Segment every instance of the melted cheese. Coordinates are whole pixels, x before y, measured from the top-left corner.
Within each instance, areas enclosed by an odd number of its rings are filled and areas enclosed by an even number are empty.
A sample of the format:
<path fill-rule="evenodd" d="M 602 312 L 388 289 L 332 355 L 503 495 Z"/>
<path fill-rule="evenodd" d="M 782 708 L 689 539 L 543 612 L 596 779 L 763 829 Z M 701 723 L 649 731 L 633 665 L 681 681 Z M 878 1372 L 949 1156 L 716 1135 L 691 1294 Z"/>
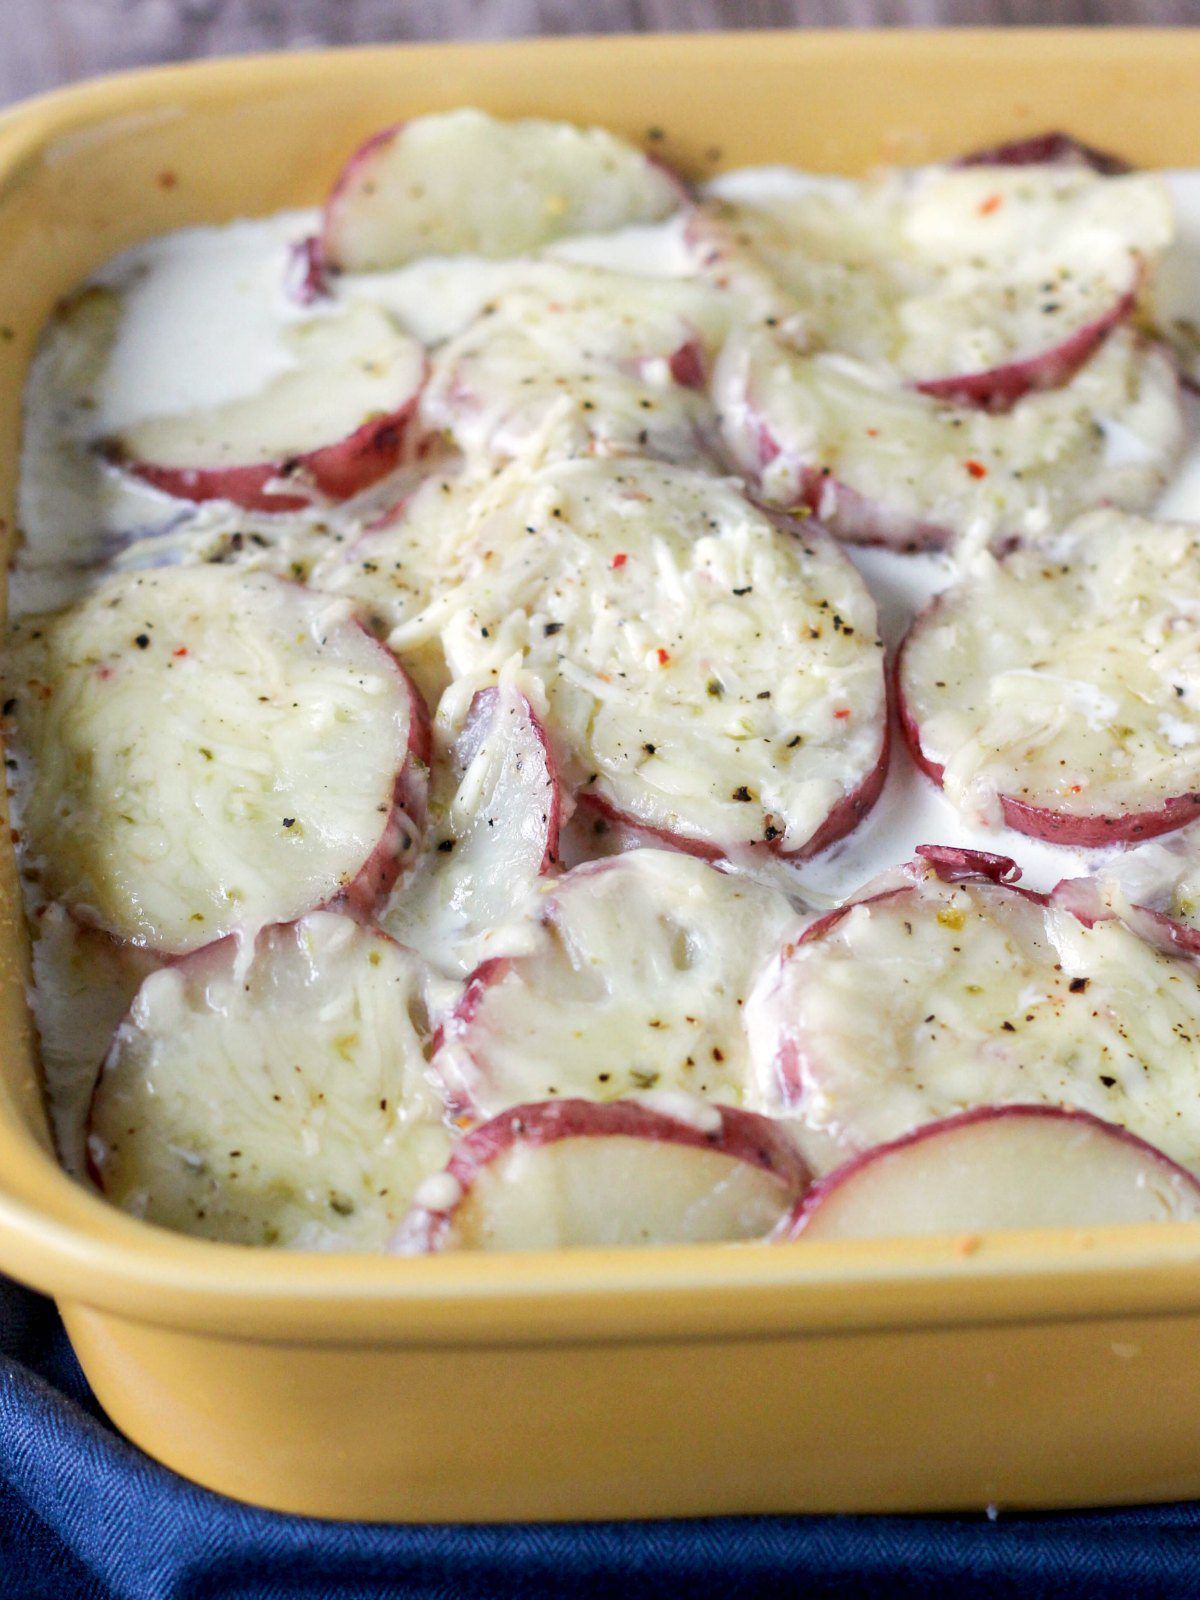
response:
<path fill-rule="evenodd" d="M 638 1090 L 675 1089 L 735 1104 L 743 1098 L 748 1065 L 741 1009 L 756 971 L 796 918 L 783 896 L 678 853 L 641 849 L 602 863 L 590 864 L 545 887 L 531 950 L 479 972 L 456 1013 L 447 1020 L 436 1065 L 452 1093 L 486 1114 L 527 1101 L 575 1095 L 609 1101 Z"/>
<path fill-rule="evenodd" d="M 28 851 L 41 863 L 43 887 L 113 933 L 164 950 L 184 952 L 225 933 L 301 915 L 351 885 L 390 833 L 398 783 L 410 759 L 413 719 L 409 686 L 393 660 L 335 603 L 272 578 L 209 567 L 114 577 L 71 610 L 16 625 L 6 666 L 5 694 L 14 701 L 18 812 Z M 416 826 L 407 818 L 395 842 L 413 844 Z"/>
<path fill-rule="evenodd" d="M 462 581 L 433 614 L 454 675 L 496 672 L 516 653 L 544 685 L 553 731 L 574 757 L 584 791 L 638 822 L 725 850 L 766 841 L 795 852 L 876 771 L 882 754 L 885 695 L 873 603 L 856 573 L 827 538 L 813 531 L 782 532 L 729 482 L 646 461 L 604 462 L 581 460 L 528 471 L 520 464 L 495 485 L 494 512 L 480 521 L 460 557 Z M 401 651 L 421 634 L 415 625 L 392 636 Z"/>
<path fill-rule="evenodd" d="M 855 905 L 833 927 L 806 943 L 789 945 L 764 973 L 745 1009 L 760 1108 L 795 1116 L 805 1154 L 823 1170 L 847 1154 L 899 1136 L 919 1125 L 975 1106 L 1033 1102 L 1074 1107 L 1126 1126 L 1188 1166 L 1200 1166 L 1200 965 L 1164 956 L 1112 919 L 1089 929 L 1060 907 L 1044 907 L 1011 890 L 978 883 L 951 885 L 926 872 L 909 889 Z"/>
<path fill-rule="evenodd" d="M 983 553 L 917 624 L 903 651 L 902 692 L 927 758 L 945 768 L 944 787 L 952 802 L 972 817 L 993 818 L 1001 794 L 1061 813 L 1111 817 L 1156 810 L 1166 801 L 1200 789 L 1200 663 L 1195 648 L 1200 616 L 1200 529 L 1099 511 L 1084 517 L 1044 546 L 1018 550 L 1000 560 Z"/>
<path fill-rule="evenodd" d="M 106 1058 L 91 1116 L 89 1152 L 107 1195 L 127 1211 L 185 1232 L 238 1243 L 379 1249 L 405 1211 L 417 1185 L 443 1163 L 449 1144 L 439 1101 L 425 1072 L 422 971 L 417 959 L 378 932 L 331 913 L 318 913 L 297 924 L 262 934 L 247 965 L 232 940 L 151 975 L 141 986 Z"/>

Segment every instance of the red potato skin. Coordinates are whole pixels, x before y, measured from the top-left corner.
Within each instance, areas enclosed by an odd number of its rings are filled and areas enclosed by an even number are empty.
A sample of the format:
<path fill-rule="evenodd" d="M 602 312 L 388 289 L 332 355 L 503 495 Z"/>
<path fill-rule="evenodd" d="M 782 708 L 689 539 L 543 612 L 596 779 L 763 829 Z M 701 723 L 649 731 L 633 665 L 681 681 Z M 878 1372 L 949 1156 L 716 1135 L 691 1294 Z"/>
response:
<path fill-rule="evenodd" d="M 431 1043 L 431 1062 L 440 1084 L 448 1112 L 455 1117 L 478 1118 L 478 1111 L 467 1088 L 451 1080 L 442 1069 L 439 1058 L 449 1033 L 458 1036 L 463 1035 L 472 1023 L 490 988 L 501 981 L 513 965 L 511 957 L 493 957 L 481 963 L 470 975 L 456 1004 L 447 1017 L 436 1026 Z M 480 1078 L 485 1071 L 468 1051 L 472 1073 Z"/>
<path fill-rule="evenodd" d="M 621 1136 L 715 1150 L 775 1175 L 794 1198 L 805 1191 L 812 1175 L 800 1152 L 781 1125 L 757 1114 L 732 1107 L 712 1107 L 720 1118 L 720 1127 L 710 1133 L 633 1100 L 602 1103 L 579 1099 L 521 1104 L 472 1129 L 455 1149 L 444 1171 L 460 1185 L 464 1198 L 482 1169 L 520 1143 L 539 1148 L 568 1138 Z M 391 1248 L 400 1254 L 434 1253 L 446 1247 L 458 1205 L 441 1211 L 416 1206 L 401 1224 Z"/>
<path fill-rule="evenodd" d="M 670 357 L 668 363 L 672 378 L 683 388 L 703 389 L 707 380 L 707 365 L 703 345 L 698 338 L 689 341 L 678 347 Z"/>
<path fill-rule="evenodd" d="M 324 259 L 319 235 L 311 235 L 294 243 L 289 254 L 287 273 L 287 289 L 290 296 L 298 305 L 309 306 L 333 293 Z"/>
<path fill-rule="evenodd" d="M 1085 166 L 1102 175 L 1115 176 L 1127 174 L 1136 169 L 1122 158 L 1089 145 L 1060 130 L 1051 130 L 1044 133 L 985 147 L 960 157 L 954 164 L 963 167 L 981 165 L 1020 166 L 1058 164 Z"/>
<path fill-rule="evenodd" d="M 340 502 L 353 496 L 396 469 L 406 457 L 418 405 L 419 392 L 394 411 L 369 420 L 343 439 L 289 460 L 238 466 L 203 468 L 174 467 L 130 459 L 114 448 L 108 458 L 143 481 L 173 497 L 197 503 L 219 500 L 229 501 L 243 509 L 262 512 L 300 511 L 320 500 Z M 298 492 L 272 492 L 271 485 L 283 481 L 295 482 Z"/>
<path fill-rule="evenodd" d="M 1011 858 L 960 847 L 920 844 L 916 849 L 917 859 L 893 869 L 896 879 L 877 891 L 848 901 L 819 916 L 805 928 L 796 943 L 797 947 L 817 940 L 838 924 L 858 904 L 873 904 L 910 892 L 926 867 L 932 868 L 938 878 L 947 883 L 987 883 L 1008 889 L 1039 904 L 1047 904 L 1049 896 L 1018 886 L 1021 870 Z"/>
<path fill-rule="evenodd" d="M 1178 829 L 1200 816 L 1200 791 L 1167 799 L 1158 809 L 1114 816 L 1078 813 L 1038 806 L 1010 795 L 997 796 L 1005 825 L 1017 832 L 1055 844 L 1092 848 L 1139 842 Z M 915 619 L 899 650 L 894 667 L 894 695 L 902 736 L 914 763 L 939 789 L 943 786 L 944 766 L 927 756 L 921 745 L 919 724 L 907 704 L 903 684 L 904 652 L 917 629 L 937 612 L 937 599 Z"/>
<path fill-rule="evenodd" d="M 1017 1104 L 977 1107 L 919 1127 L 893 1141 L 874 1146 L 855 1155 L 810 1186 L 773 1236 L 774 1241 L 786 1243 L 801 1239 L 823 1205 L 861 1171 L 893 1155 L 955 1131 L 984 1122 L 1017 1118 L 1037 1118 L 1085 1126 L 1124 1142 L 1165 1166 L 1200 1197 L 1200 1181 L 1159 1149 L 1118 1124 L 1110 1123 L 1085 1111 L 1038 1104 Z"/>
<path fill-rule="evenodd" d="M 376 156 L 399 136 L 407 124 L 403 121 L 379 130 L 364 141 L 348 158 L 334 182 L 323 208 L 319 230 L 314 240 L 314 256 L 319 265 L 322 285 L 327 285 L 329 275 L 342 271 L 336 245 L 337 211 L 358 178 L 361 166 Z"/>

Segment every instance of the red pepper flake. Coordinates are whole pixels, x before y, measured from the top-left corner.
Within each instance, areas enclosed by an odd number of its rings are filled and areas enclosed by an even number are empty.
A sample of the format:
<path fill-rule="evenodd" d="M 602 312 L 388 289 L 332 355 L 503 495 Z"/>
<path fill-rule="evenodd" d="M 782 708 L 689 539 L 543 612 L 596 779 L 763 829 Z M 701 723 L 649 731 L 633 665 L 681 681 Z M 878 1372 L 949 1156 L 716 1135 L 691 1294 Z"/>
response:
<path fill-rule="evenodd" d="M 612 556 L 611 567 L 615 570 L 621 568 L 626 564 L 628 557 L 625 552 L 618 552 Z"/>
<path fill-rule="evenodd" d="M 179 646 L 172 653 L 175 658 L 184 657 L 188 655 L 188 648 L 185 646 Z"/>
<path fill-rule="evenodd" d="M 979 206 L 979 215 L 990 215 L 997 211 L 1003 203 L 1003 197 L 998 194 L 992 194 L 983 200 Z"/>
<path fill-rule="evenodd" d="M 164 190 L 170 190 L 174 188 L 178 181 L 176 173 L 166 168 L 157 175 L 157 182 L 159 187 Z"/>
<path fill-rule="evenodd" d="M 973 479 L 983 479 L 987 474 L 987 467 L 977 460 L 973 459 L 968 459 L 965 463 L 966 470 Z"/>
<path fill-rule="evenodd" d="M 878 437 L 879 432 L 878 428 L 872 427 L 868 427 L 865 431 L 868 436 L 873 438 Z"/>
<path fill-rule="evenodd" d="M 1082 786 L 1078 784 L 1075 784 L 1070 786 L 1069 792 L 1073 794 L 1077 794 L 1082 792 Z"/>
<path fill-rule="evenodd" d="M 670 657 L 668 651 L 661 646 L 656 648 L 655 654 L 659 664 L 664 666 L 669 663 Z"/>
<path fill-rule="evenodd" d="M 850 708 L 841 708 L 836 710 L 833 714 L 835 718 L 840 720 L 849 718 L 851 714 Z"/>

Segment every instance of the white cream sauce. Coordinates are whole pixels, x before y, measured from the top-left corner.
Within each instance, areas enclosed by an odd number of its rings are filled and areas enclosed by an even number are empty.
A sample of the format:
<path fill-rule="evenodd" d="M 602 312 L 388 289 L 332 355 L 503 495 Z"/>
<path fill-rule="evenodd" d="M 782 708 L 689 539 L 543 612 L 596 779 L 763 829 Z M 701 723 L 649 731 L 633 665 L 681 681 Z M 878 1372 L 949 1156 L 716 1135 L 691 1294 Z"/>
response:
<path fill-rule="evenodd" d="M 267 219 L 185 230 L 145 243 L 108 264 L 93 282 L 121 293 L 121 314 L 101 382 L 88 386 L 86 404 L 73 403 L 69 382 L 75 352 L 61 334 L 47 340 L 28 381 L 18 512 L 23 539 L 10 580 L 10 605 L 16 614 L 59 605 L 90 587 L 102 566 L 146 566 L 209 557 L 240 535 L 247 564 L 303 576 L 323 553 L 353 538 L 396 494 L 394 481 L 323 512 L 259 517 L 219 504 L 189 508 L 107 465 L 94 449 L 97 440 L 140 421 L 254 394 L 287 368 L 286 328 L 299 317 L 327 315 L 329 303 L 303 308 L 287 292 L 289 253 L 315 226 L 315 213 L 291 212 Z M 959 845 L 1013 856 L 1031 886 L 1046 889 L 1062 878 L 1111 869 L 1117 852 L 1074 850 L 967 824 L 914 768 L 897 740 L 884 793 L 863 825 L 816 860 L 794 868 L 757 861 L 737 869 L 768 876 L 804 907 L 834 904 L 925 842 Z M 392 271 L 340 278 L 334 307 L 359 299 L 382 307 L 426 344 L 455 334 L 494 295 L 522 279 L 525 262 L 429 258 Z M 53 1098 L 63 1150 L 78 1149 L 79 1079 L 87 1079 L 107 1044 L 99 1033 L 85 1045 L 68 1018 L 81 1016 L 77 963 L 53 961 L 48 940 L 39 967 L 38 1017 L 44 1035 L 56 1041 Z M 879 603 L 884 639 L 894 647 L 916 611 L 955 576 L 953 557 L 850 548 L 849 553 Z M 558 259 L 656 276 L 687 276 L 690 269 L 680 217 L 659 225 L 561 241 L 545 253 Z M 1200 170 L 1165 174 L 1178 217 L 1178 238 L 1163 267 L 1157 301 L 1159 320 L 1200 325 Z M 725 174 L 709 190 L 732 201 L 768 201 L 830 182 L 783 167 L 764 167 Z M 1200 520 L 1200 405 L 1190 404 L 1188 453 L 1157 509 L 1165 517 Z M 1176 852 L 1159 843 L 1123 852 L 1122 868 L 1156 882 Z M 585 851 L 600 856 L 632 841 L 610 836 Z M 1108 448 L 1118 456 L 1125 443 L 1113 436 Z M 100 997 L 91 1015 L 112 1013 Z M 63 1052 L 75 1058 L 75 1085 Z"/>

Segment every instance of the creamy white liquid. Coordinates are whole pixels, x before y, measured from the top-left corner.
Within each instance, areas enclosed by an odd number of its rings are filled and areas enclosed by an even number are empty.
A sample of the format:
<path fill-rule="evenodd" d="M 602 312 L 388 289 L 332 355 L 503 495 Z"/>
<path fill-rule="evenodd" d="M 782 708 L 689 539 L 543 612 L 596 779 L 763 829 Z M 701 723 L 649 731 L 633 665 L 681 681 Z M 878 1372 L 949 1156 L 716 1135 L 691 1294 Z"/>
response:
<path fill-rule="evenodd" d="M 280 373 L 289 359 L 282 332 L 296 317 L 329 314 L 324 307 L 300 308 L 285 290 L 290 250 L 315 226 L 315 214 L 295 212 L 264 220 L 185 230 L 147 243 L 109 264 L 94 281 L 122 289 L 124 311 L 94 406 L 82 411 L 63 405 L 53 340 L 34 365 L 27 391 L 19 512 L 23 537 L 9 592 L 16 612 L 60 605 L 88 586 L 104 566 L 148 565 L 207 556 L 240 532 L 248 564 L 303 574 L 323 552 L 353 537 L 397 493 L 394 482 L 325 512 L 262 518 L 217 504 L 190 508 L 106 466 L 93 449 L 98 438 L 139 421 L 254 394 Z M 881 870 L 910 857 L 919 842 L 961 845 L 1012 856 L 1022 868 L 1028 885 L 1046 890 L 1061 878 L 1112 867 L 1115 857 L 1134 880 L 1157 881 L 1183 853 L 1200 852 L 1200 823 L 1171 840 L 1120 851 L 1086 851 L 1045 844 L 1011 831 L 968 826 L 896 743 L 885 792 L 864 823 L 815 861 L 793 868 L 774 862 L 738 868 L 768 874 L 803 906 L 823 907 L 844 898 Z M 338 283 L 338 302 L 361 299 L 380 305 L 427 344 L 444 339 L 468 322 L 492 296 L 521 278 L 525 263 L 432 258 L 389 272 L 345 277 Z M 96 994 L 81 1008 L 78 963 L 56 962 L 48 939 L 39 966 L 35 1008 L 44 1037 L 53 1043 L 52 1096 L 61 1148 L 77 1166 L 79 1112 L 107 1039 L 78 1025 L 80 1015 L 109 1019 L 121 1009 L 98 969 Z M 848 549 L 878 602 L 885 641 L 894 648 L 914 614 L 955 575 L 951 556 Z M 657 226 L 564 241 L 548 252 L 562 259 L 651 275 L 685 276 L 690 269 L 680 217 Z M 1200 171 L 1166 174 L 1178 214 L 1179 237 L 1162 268 L 1159 315 L 1200 325 Z M 743 201 L 774 199 L 832 182 L 779 166 L 728 173 L 712 184 L 713 193 Z M 1200 406 L 1190 406 L 1190 449 L 1157 510 L 1166 517 L 1200 520 Z M 566 842 L 568 860 L 609 852 L 631 842 L 616 829 L 601 841 L 573 829 Z M 442 969 L 437 1002 L 451 995 L 462 957 L 449 946 L 439 952 L 431 915 L 428 954 Z"/>

